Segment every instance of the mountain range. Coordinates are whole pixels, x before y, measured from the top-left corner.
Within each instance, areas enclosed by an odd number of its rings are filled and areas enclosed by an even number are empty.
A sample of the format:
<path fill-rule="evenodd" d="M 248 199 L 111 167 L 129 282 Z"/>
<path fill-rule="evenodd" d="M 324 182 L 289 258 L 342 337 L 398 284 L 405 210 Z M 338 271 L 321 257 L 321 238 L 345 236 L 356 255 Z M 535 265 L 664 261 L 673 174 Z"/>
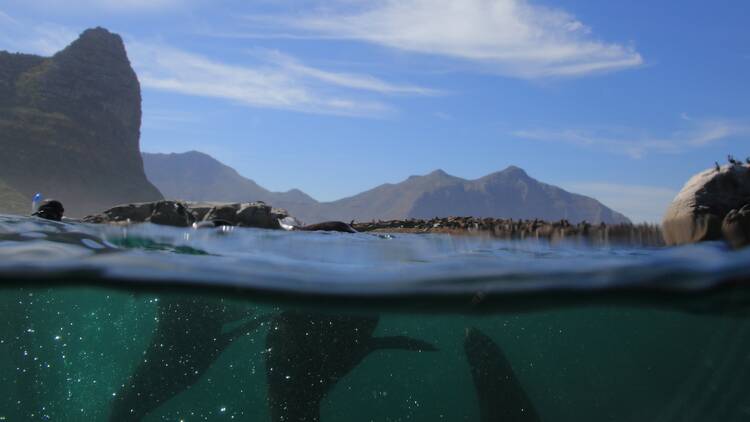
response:
<path fill-rule="evenodd" d="M 174 199 L 236 202 L 261 200 L 277 207 L 285 208 L 294 216 L 307 223 L 313 223 L 330 220 L 356 221 L 464 216 L 528 219 L 538 218 L 550 221 L 565 219 L 575 223 L 584 220 L 593 223 L 629 223 L 627 217 L 608 208 L 593 198 L 568 192 L 557 187 L 537 181 L 520 168 L 513 166 L 475 180 L 466 180 L 438 170 L 424 176 L 412 176 L 397 184 L 384 184 L 357 195 L 330 202 L 319 202 L 297 189 L 279 193 L 270 191 L 206 154 L 192 151 L 178 154 L 143 154 L 146 175 L 166 197 Z"/>

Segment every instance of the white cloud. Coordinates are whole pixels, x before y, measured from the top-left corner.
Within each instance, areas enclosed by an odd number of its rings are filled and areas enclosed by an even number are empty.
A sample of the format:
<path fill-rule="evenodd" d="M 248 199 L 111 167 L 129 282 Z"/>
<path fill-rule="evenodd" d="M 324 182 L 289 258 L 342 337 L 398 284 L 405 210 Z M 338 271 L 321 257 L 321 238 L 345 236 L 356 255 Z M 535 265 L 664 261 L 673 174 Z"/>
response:
<path fill-rule="evenodd" d="M 78 33 L 66 27 L 58 25 L 45 23 L 46 24 L 29 25 L 19 21 L 8 15 L 0 11 L 0 50 L 5 50 L 13 52 L 19 52 L 49 56 L 59 51 L 69 44 L 78 37 Z"/>
<path fill-rule="evenodd" d="M 360 6 L 356 12 L 323 12 L 299 18 L 282 18 L 270 19 L 275 24 L 281 23 L 313 35 L 321 35 L 368 42 L 405 51 L 445 56 L 479 63 L 503 74 L 525 78 L 560 76 L 575 76 L 635 67 L 644 64 L 641 55 L 631 46 L 600 41 L 593 38 L 589 28 L 564 11 L 534 5 L 525 0 L 364 0 L 353 4 Z"/>
<path fill-rule="evenodd" d="M 290 72 L 295 73 L 301 76 L 309 77 L 324 82 L 343 87 L 360 90 L 371 91 L 386 94 L 434 95 L 439 95 L 439 91 L 422 87 L 410 85 L 397 85 L 373 77 L 369 75 L 363 75 L 347 73 L 338 73 L 326 71 L 304 65 L 297 60 L 289 56 L 277 52 L 272 55 L 272 59 L 284 69 Z"/>
<path fill-rule="evenodd" d="M 341 87 L 383 93 L 422 93 L 430 90 L 415 87 L 394 85 L 366 75 L 341 74 L 325 71 L 304 65 L 289 57 L 278 53 L 273 54 L 274 59 L 261 65 L 245 66 L 222 63 L 203 56 L 164 45 L 127 42 L 128 50 L 142 85 L 146 88 L 197 96 L 224 99 L 251 106 L 316 113 L 376 117 L 392 112 L 389 106 L 380 102 L 339 94 L 335 87 Z"/>
<path fill-rule="evenodd" d="M 187 0 L 36 0 L 32 1 L 24 0 L 8 0 L 12 3 L 18 4 L 25 8 L 48 11 L 54 11 L 58 13 L 103 12 L 121 13 L 136 12 L 161 11 L 178 7 L 184 7 L 195 1 Z"/>
<path fill-rule="evenodd" d="M 669 188 L 649 186 L 592 182 L 569 182 L 561 185 L 564 189 L 595 198 L 607 206 L 626 215 L 634 222 L 660 223 L 665 211 L 676 195 L 678 191 Z"/>
<path fill-rule="evenodd" d="M 700 120 L 692 118 L 684 121 L 689 127 L 673 132 L 665 136 L 652 135 L 633 128 L 601 129 L 551 129 L 541 128 L 512 131 L 513 136 L 523 139 L 550 142 L 562 142 L 582 147 L 596 148 L 617 154 L 627 155 L 633 158 L 641 158 L 649 153 L 678 154 L 687 150 L 701 147 L 737 136 L 750 134 L 750 124 L 730 120 L 714 119 Z"/>

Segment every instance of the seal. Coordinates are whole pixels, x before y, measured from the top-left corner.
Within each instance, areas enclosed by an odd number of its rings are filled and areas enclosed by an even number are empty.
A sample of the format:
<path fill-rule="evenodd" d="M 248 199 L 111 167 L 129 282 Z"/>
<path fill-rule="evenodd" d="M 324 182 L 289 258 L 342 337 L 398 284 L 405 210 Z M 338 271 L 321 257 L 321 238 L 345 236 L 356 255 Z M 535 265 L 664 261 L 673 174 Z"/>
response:
<path fill-rule="evenodd" d="M 268 402 L 272 422 L 318 422 L 320 418 L 320 403 L 340 379 L 344 377 L 356 367 L 372 352 L 384 349 L 393 349 L 422 352 L 438 350 L 432 345 L 423 341 L 403 336 L 385 337 L 372 337 L 380 318 L 375 316 L 310 314 L 296 311 L 288 311 L 280 314 L 272 321 L 266 339 L 267 352 L 266 359 L 266 373 L 268 385 Z"/>
<path fill-rule="evenodd" d="M 49 199 L 42 201 L 37 210 L 31 215 L 37 217 L 53 221 L 61 221 L 63 217 L 64 213 L 64 208 L 61 202 L 53 199 Z"/>
<path fill-rule="evenodd" d="M 348 233 L 358 233 L 350 224 L 338 221 L 330 221 L 299 227 L 298 226 L 297 230 L 304 231 L 330 231 Z"/>
<path fill-rule="evenodd" d="M 225 303 L 204 299 L 190 299 L 167 297 L 159 300 L 157 312 L 158 324 L 149 346 L 142 358 L 141 362 L 116 395 L 109 418 L 110 422 L 138 421 L 178 394 L 195 384 L 228 346 L 239 337 L 255 330 L 267 320 L 263 317 L 251 319 L 226 332 L 222 332 L 224 325 L 245 315 L 233 315 L 227 312 Z"/>
<path fill-rule="evenodd" d="M 480 408 L 480 422 L 540 422 L 539 417 L 532 403 L 514 373 L 512 367 L 499 346 L 477 328 L 471 328 L 466 331 L 464 346 L 465 352 L 470 368 L 477 395 Z"/>

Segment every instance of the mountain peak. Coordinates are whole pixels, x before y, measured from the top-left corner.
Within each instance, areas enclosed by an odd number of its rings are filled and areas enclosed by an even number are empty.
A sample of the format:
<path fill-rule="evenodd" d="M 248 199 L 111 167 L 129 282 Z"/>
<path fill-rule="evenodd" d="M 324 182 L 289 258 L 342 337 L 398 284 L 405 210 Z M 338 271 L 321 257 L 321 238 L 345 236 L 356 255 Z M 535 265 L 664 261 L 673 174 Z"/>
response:
<path fill-rule="evenodd" d="M 106 29 L 101 27 L 87 29 L 81 33 L 79 37 L 64 49 L 55 55 L 55 57 L 70 55 L 77 55 L 81 54 L 90 55 L 99 55 L 104 54 L 110 57 L 118 57 L 128 59 L 122 38 Z"/>
<path fill-rule="evenodd" d="M 505 169 L 500 172 L 501 173 L 508 175 L 520 176 L 524 177 L 528 177 L 528 174 L 521 168 L 514 165 L 510 165 Z"/>
<path fill-rule="evenodd" d="M 441 169 L 437 169 L 428 174 L 427 176 L 434 177 L 443 177 L 450 176 L 448 173 Z"/>

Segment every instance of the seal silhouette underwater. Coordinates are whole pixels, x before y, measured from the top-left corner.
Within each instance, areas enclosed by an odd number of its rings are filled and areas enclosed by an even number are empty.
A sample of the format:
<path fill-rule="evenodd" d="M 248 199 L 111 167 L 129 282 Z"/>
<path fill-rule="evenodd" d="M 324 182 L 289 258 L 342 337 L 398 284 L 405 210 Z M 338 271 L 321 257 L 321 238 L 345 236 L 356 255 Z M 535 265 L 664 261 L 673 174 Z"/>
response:
<path fill-rule="evenodd" d="M 224 325 L 242 319 L 246 314 L 239 314 L 229 311 L 224 303 L 214 299 L 191 299 L 167 297 L 159 300 L 157 309 L 158 323 L 150 344 L 138 366 L 116 395 L 110 415 L 109 421 L 138 421 L 178 394 L 188 389 L 197 382 L 230 344 L 239 337 L 256 329 L 266 321 L 265 317 L 256 318 L 242 323 L 237 327 L 226 332 L 223 331 Z"/>
<path fill-rule="evenodd" d="M 469 328 L 466 332 L 464 343 L 464 348 L 476 391 L 480 409 L 480 422 L 539 422 L 540 419 L 534 407 L 514 373 L 509 362 L 500 348 L 493 340 L 476 328 Z"/>
<path fill-rule="evenodd" d="M 266 359 L 266 373 L 268 385 L 268 402 L 272 422 L 318 422 L 320 418 L 320 404 L 336 383 L 361 363 L 369 354 L 378 350 L 391 349 L 413 351 L 437 351 L 435 347 L 424 341 L 402 336 L 384 337 L 374 337 L 373 335 L 380 317 L 368 316 L 312 314 L 287 310 L 272 320 L 266 339 L 267 352 Z"/>

